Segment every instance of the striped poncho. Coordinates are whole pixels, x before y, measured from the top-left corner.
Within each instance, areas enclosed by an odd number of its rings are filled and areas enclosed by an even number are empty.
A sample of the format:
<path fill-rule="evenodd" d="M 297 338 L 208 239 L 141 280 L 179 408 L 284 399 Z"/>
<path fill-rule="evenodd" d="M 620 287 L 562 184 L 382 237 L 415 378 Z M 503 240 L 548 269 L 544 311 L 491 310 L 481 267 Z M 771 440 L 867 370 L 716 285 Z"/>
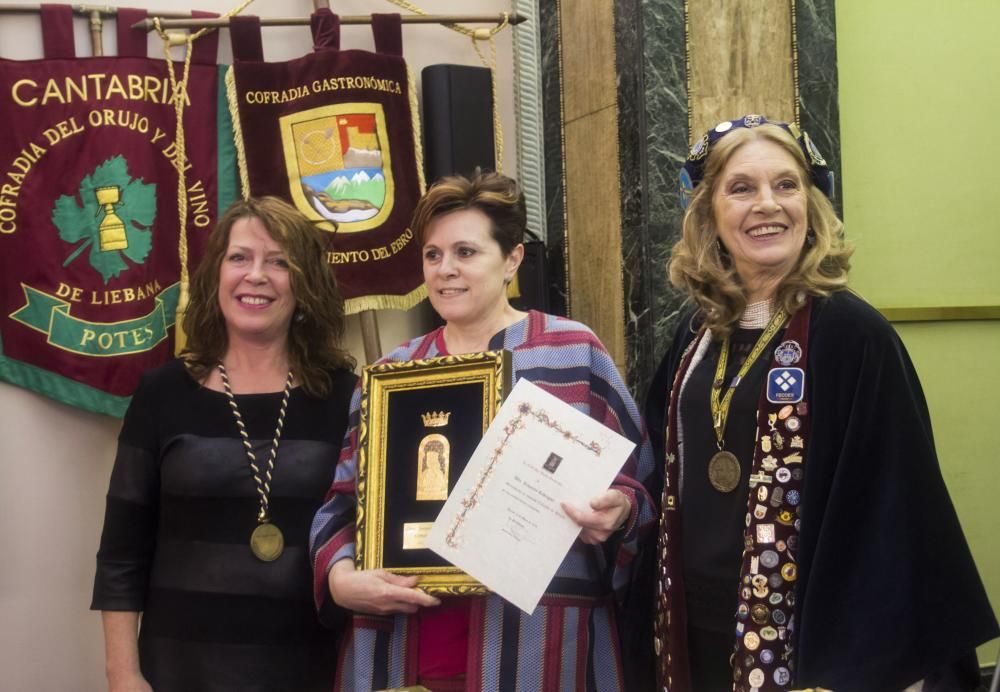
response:
<path fill-rule="evenodd" d="M 616 613 L 629 588 L 638 545 L 655 524 L 656 509 L 643 484 L 654 468 L 651 451 L 639 413 L 608 353 L 591 330 L 575 321 L 535 312 L 491 338 L 489 348 L 511 350 L 514 382 L 523 377 L 638 444 L 612 485 L 630 499 L 633 510 L 624 528 L 599 547 L 576 541 L 534 613 L 528 616 L 496 595 L 471 596 L 470 633 L 466 691 L 622 690 L 624 677 Z M 403 614 L 389 617 L 355 614 L 339 654 L 337 689 L 361 691 L 416 684 L 418 628 L 414 618 Z M 355 555 L 356 474 L 360 389 L 354 395 L 349 427 L 328 500 L 316 516 L 311 535 L 317 605 L 330 602 L 326 578 L 332 563 Z M 403 344 L 383 360 L 400 361 L 447 355 L 442 328 Z"/>

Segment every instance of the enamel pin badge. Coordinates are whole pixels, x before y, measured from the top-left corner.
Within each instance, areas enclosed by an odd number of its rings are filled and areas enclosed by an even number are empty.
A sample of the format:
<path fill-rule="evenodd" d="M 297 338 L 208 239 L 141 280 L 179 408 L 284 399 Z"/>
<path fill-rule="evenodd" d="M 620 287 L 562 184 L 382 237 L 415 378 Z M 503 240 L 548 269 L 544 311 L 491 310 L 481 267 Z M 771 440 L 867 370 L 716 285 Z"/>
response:
<path fill-rule="evenodd" d="M 800 368 L 790 367 L 772 368 L 768 373 L 767 384 L 767 401 L 776 404 L 786 404 L 797 403 L 803 399 L 804 389 L 804 371 Z"/>

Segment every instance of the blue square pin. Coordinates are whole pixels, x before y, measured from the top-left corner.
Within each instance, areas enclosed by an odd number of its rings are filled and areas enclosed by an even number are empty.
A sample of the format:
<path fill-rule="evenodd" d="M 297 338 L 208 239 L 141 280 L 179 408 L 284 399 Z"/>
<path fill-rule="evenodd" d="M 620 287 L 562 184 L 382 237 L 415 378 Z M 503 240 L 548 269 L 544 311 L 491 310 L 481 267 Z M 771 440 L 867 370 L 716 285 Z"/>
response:
<path fill-rule="evenodd" d="M 767 400 L 772 403 L 779 404 L 790 404 L 799 402 L 803 399 L 804 385 L 804 372 L 801 368 L 789 367 L 773 368 L 768 372 L 767 385 Z"/>

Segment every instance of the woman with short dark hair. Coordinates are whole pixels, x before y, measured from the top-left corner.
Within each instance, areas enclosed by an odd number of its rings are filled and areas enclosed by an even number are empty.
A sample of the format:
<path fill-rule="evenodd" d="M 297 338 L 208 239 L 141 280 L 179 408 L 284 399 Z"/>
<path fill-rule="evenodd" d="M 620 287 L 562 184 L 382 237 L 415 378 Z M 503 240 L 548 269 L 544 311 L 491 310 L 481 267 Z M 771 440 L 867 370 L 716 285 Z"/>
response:
<path fill-rule="evenodd" d="M 437 691 L 624 690 L 624 674 L 617 622 L 620 605 L 629 590 L 637 545 L 654 524 L 655 508 L 642 482 L 651 472 L 651 455 L 639 414 L 612 361 L 595 335 L 583 324 L 535 311 L 521 313 L 508 303 L 507 288 L 523 258 L 524 199 L 514 180 L 495 173 L 478 173 L 471 178 L 451 177 L 436 183 L 416 206 L 412 228 L 423 250 L 423 272 L 432 305 L 446 325 L 401 345 L 383 360 L 401 361 L 499 349 L 512 351 L 513 379 L 525 378 L 638 444 L 609 489 L 582 507 L 563 506 L 568 516 L 582 527 L 579 536 L 532 615 L 526 614 L 496 595 L 436 599 L 414 588 L 417 580 L 380 570 L 354 570 L 359 390 L 354 395 L 351 422 L 328 503 L 318 513 L 312 534 L 316 596 L 320 604 L 333 601 L 355 613 L 341 652 L 337 690 L 361 690 L 419 684 Z M 414 463 L 411 459 L 390 459 L 388 465 Z"/>

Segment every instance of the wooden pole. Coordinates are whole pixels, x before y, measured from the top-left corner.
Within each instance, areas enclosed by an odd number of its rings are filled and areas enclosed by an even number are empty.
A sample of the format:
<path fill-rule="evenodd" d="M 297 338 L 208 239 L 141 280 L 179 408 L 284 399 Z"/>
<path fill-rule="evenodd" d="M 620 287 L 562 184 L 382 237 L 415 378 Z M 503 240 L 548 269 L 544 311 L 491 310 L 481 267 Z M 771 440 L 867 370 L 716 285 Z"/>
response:
<path fill-rule="evenodd" d="M 72 10 L 75 15 L 88 16 L 96 12 L 102 16 L 113 16 L 117 14 L 118 8 L 106 5 L 73 5 Z M 40 4 L 12 3 L 0 5 L 0 14 L 37 14 L 41 12 Z M 164 18 L 188 18 L 192 17 L 192 12 L 164 11 L 157 10 L 154 15 Z"/>
<path fill-rule="evenodd" d="M 89 13 L 90 34 L 92 46 L 92 55 L 96 57 L 100 57 L 104 56 L 102 31 L 103 27 L 103 17 L 100 11 L 95 9 Z"/>
<path fill-rule="evenodd" d="M 500 25 L 504 20 L 504 15 L 432 15 L 402 14 L 401 21 L 405 24 L 489 24 Z M 193 18 L 191 12 L 167 11 L 157 10 L 151 14 L 161 19 L 161 27 L 165 29 L 196 28 L 216 28 L 228 26 L 228 18 Z M 101 16 L 113 16 L 117 14 L 117 7 L 102 5 L 72 5 L 75 14 L 89 17 L 96 13 Z M 261 26 L 307 26 L 310 22 L 310 17 L 286 17 L 282 18 L 260 17 Z M 14 3 L 12 4 L 0 4 L 0 14 L 40 14 L 40 4 Z M 350 15 L 340 17 L 340 25 L 362 25 L 371 23 L 371 15 Z M 510 25 L 516 25 L 527 21 L 529 17 L 516 13 L 508 13 L 507 20 Z M 151 17 L 135 24 L 132 28 L 151 31 L 155 28 Z M 313 0 L 314 8 L 327 7 L 326 0 Z"/>
<path fill-rule="evenodd" d="M 400 17 L 403 24 L 500 24 L 504 21 L 504 15 L 425 15 L 405 14 Z M 163 19 L 164 15 L 159 15 L 161 19 L 160 24 L 163 29 L 223 28 L 228 26 L 229 18 L 205 18 Z M 260 26 L 307 26 L 310 22 L 310 17 L 260 17 Z M 363 25 L 371 23 L 371 15 L 352 15 L 339 17 L 341 25 Z M 149 31 L 153 30 L 153 19 L 149 18 L 136 23 L 133 28 Z M 514 25 L 527 21 L 527 17 L 512 12 L 507 18 L 509 24 Z"/>
<path fill-rule="evenodd" d="M 370 364 L 381 358 L 382 354 L 379 331 L 376 312 L 373 310 L 364 310 L 359 313 L 366 362 Z"/>
<path fill-rule="evenodd" d="M 101 12 L 97 10 L 92 10 L 89 14 L 90 33 L 92 45 L 92 56 L 103 56 L 103 37 L 102 32 L 103 24 L 103 20 Z"/>

